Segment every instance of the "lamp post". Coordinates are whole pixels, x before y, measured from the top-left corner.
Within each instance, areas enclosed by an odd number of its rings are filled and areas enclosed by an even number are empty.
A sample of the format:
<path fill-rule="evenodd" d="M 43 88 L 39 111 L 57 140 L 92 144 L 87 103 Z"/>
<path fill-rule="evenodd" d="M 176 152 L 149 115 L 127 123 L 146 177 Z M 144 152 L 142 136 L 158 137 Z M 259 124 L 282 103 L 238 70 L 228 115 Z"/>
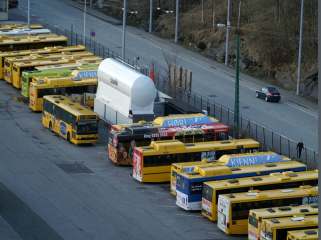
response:
<path fill-rule="evenodd" d="M 150 19 L 149 24 L 149 32 L 151 33 L 152 32 L 152 28 L 153 16 L 153 0 L 150 0 L 150 15 L 149 19 L 150 17 L 149 21 Z"/>
<path fill-rule="evenodd" d="M 125 40 L 126 36 L 126 28 L 127 12 L 127 0 L 124 0 L 123 3 L 123 22 L 122 39 L 122 58 L 124 61 L 125 57 L 125 48 L 126 38 Z"/>
<path fill-rule="evenodd" d="M 27 20 L 29 30 L 30 28 L 30 0 L 28 0 L 28 1 L 27 5 L 28 3 L 27 9 L 28 7 L 27 12 Z"/>
<path fill-rule="evenodd" d="M 84 5 L 83 20 L 83 44 L 86 45 L 86 40 L 85 42 L 86 36 L 86 18 L 87 4 L 87 0 L 84 1 Z"/>
<path fill-rule="evenodd" d="M 228 60 L 229 44 L 229 40 L 230 24 L 230 14 L 231 4 L 231 0 L 228 0 L 227 11 L 226 30 L 226 35 L 225 52 L 225 65 L 228 65 Z"/>
<path fill-rule="evenodd" d="M 176 14 L 175 29 L 175 43 L 179 42 L 178 41 L 178 36 L 179 28 L 178 30 L 179 26 L 179 0 L 176 0 Z"/>
<path fill-rule="evenodd" d="M 239 138 L 240 123 L 239 108 L 239 91 L 240 71 L 240 63 L 239 65 L 240 59 L 240 21 L 241 9 L 241 5 L 242 1 L 240 0 L 239 0 L 238 13 L 238 19 L 236 33 L 236 70 L 235 89 L 235 94 L 234 113 L 234 136 L 235 138 Z"/>

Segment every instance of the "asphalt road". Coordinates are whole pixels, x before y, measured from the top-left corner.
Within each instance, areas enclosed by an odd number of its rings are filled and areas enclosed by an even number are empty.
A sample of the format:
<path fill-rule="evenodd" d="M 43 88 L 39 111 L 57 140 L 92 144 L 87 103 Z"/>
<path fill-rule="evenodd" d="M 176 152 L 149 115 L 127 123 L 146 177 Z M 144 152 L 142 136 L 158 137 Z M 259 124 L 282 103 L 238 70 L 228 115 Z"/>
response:
<path fill-rule="evenodd" d="M 187 213 L 176 207 L 175 200 L 169 193 L 169 185 L 165 184 L 142 185 L 134 181 L 130 175 L 132 169 L 124 167 L 116 167 L 107 160 L 106 151 L 106 138 L 103 133 L 100 143 L 95 146 L 88 146 L 78 147 L 68 143 L 41 126 L 40 114 L 32 113 L 24 103 L 19 101 L 19 93 L 3 81 L 0 81 L 0 183 L 0 213 L 5 222 L 0 217 L 0 239 L 11 239 L 4 237 L 16 232 L 12 239 L 19 240 L 18 233 L 22 240 L 32 240 L 37 239 L 56 240 L 127 239 L 139 240 L 146 239 L 187 239 L 195 240 L 204 239 L 215 239 L 219 240 L 230 239 L 218 230 L 215 224 L 208 221 L 198 213 Z M 101 134 L 106 131 L 102 127 Z M 82 167 L 75 168 L 75 164 Z M 11 224 L 11 229 L 6 223 Z"/>
<path fill-rule="evenodd" d="M 174 44 L 170 41 L 164 40 L 132 27 L 128 27 L 127 36 L 126 57 L 134 60 L 136 56 L 140 56 L 140 63 L 148 64 L 152 61 L 156 61 L 160 66 L 166 66 L 164 55 L 169 55 L 176 59 L 177 63 L 193 71 L 193 91 L 197 92 L 205 96 L 215 96 L 214 101 L 233 108 L 234 100 L 234 70 L 227 68 L 224 66 Z M 317 149 L 317 114 L 316 105 L 310 103 L 300 98 L 295 97 L 292 93 L 282 91 L 283 98 L 281 104 L 271 104 L 255 98 L 255 90 L 265 85 L 264 83 L 253 78 L 242 74 L 241 78 L 240 99 L 241 115 L 272 129 L 276 132 L 296 141 L 302 140 L 306 146 Z M 81 11 L 71 6 L 69 0 L 64 1 L 60 0 L 44 0 L 31 3 L 32 9 L 31 13 L 34 21 L 47 22 L 60 28 L 71 29 L 71 25 L 76 32 L 82 33 L 83 16 Z M 87 35 L 94 30 L 96 34 L 96 40 L 113 50 L 119 53 L 121 52 L 121 26 L 116 24 L 110 23 L 89 15 L 87 17 Z M 26 0 L 20 0 L 20 10 L 26 13 Z"/>

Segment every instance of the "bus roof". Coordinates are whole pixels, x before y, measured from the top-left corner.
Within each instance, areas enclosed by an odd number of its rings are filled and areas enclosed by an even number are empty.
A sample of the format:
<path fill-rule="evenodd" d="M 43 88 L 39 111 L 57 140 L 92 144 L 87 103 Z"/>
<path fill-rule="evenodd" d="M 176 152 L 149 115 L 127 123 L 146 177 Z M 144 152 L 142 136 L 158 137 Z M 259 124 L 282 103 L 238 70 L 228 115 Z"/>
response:
<path fill-rule="evenodd" d="M 79 61 L 76 63 L 63 64 L 53 65 L 43 66 L 35 67 L 36 70 L 34 71 L 51 71 L 55 70 L 70 69 L 81 69 L 92 68 L 97 67 L 98 70 L 99 63 L 97 60 L 96 63 L 92 63 L 80 62 Z"/>
<path fill-rule="evenodd" d="M 46 75 L 51 75 L 49 76 L 56 74 L 58 75 L 59 74 L 67 75 L 68 76 L 72 74 L 72 71 L 77 70 L 96 70 L 98 69 L 98 65 L 90 64 L 86 65 L 76 64 L 75 65 L 71 64 L 66 64 L 67 66 L 69 65 L 69 67 L 59 68 L 50 68 L 42 70 L 38 70 L 36 67 L 36 70 L 30 71 L 23 71 L 22 75 L 25 77 L 31 78 L 42 77 L 46 77 Z M 51 65 L 54 66 L 56 65 Z"/>
<path fill-rule="evenodd" d="M 232 179 L 206 182 L 205 185 L 207 185 L 211 188 L 216 190 L 230 188 L 237 188 L 241 186 L 246 186 L 267 185 L 272 184 L 283 183 L 295 180 L 303 180 L 318 179 L 318 170 L 313 170 L 309 171 L 297 172 L 292 172 L 272 173 L 269 175 L 260 176 L 256 177 L 249 177 L 236 179 Z"/>
<path fill-rule="evenodd" d="M 33 43 L 40 42 L 45 42 L 60 41 L 67 42 L 68 38 L 62 35 L 50 34 L 43 34 L 41 35 L 37 35 L 13 36 L 4 36 L 0 37 L 0 47 L 1 45 L 16 44 Z"/>
<path fill-rule="evenodd" d="M 206 159 L 201 160 L 203 161 L 187 162 L 173 163 L 172 166 L 173 167 L 181 171 L 182 170 L 185 168 L 189 168 L 189 169 L 197 166 L 208 165 L 223 165 L 216 161 L 209 161 Z"/>
<path fill-rule="evenodd" d="M 192 125 L 209 124 L 214 122 L 218 122 L 218 120 L 214 118 L 201 113 L 196 113 L 198 114 L 176 114 L 170 115 L 163 117 L 158 117 L 154 119 L 153 123 L 162 127 L 175 127 L 184 125 L 185 126 Z"/>
<path fill-rule="evenodd" d="M 81 45 L 74 45 L 72 46 L 59 46 L 47 47 L 39 49 L 32 49 L 16 51 L 8 51 L 0 52 L 0 57 L 6 57 L 19 56 L 31 54 L 44 53 L 56 52 L 71 51 L 83 51 L 86 49 L 85 46 Z"/>
<path fill-rule="evenodd" d="M 96 57 L 87 58 L 83 59 L 79 59 L 75 62 L 71 63 L 65 63 L 52 65 L 36 66 L 35 69 L 38 70 L 56 69 L 67 67 L 73 67 L 75 66 L 80 67 L 83 65 L 95 65 L 99 66 L 100 62 L 101 62 L 102 58 L 96 56 Z"/>
<path fill-rule="evenodd" d="M 265 199 L 270 199 L 289 198 L 299 196 L 311 195 L 314 196 L 318 195 L 318 187 L 316 186 L 311 186 L 305 185 L 307 186 L 301 186 L 297 188 L 281 189 L 266 190 L 262 191 L 256 190 L 251 190 L 247 192 L 236 193 L 230 194 L 223 194 L 218 197 L 223 198 L 224 198 L 230 202 L 230 203 L 245 202 L 249 202 L 256 201 L 260 199 L 264 200 Z"/>
<path fill-rule="evenodd" d="M 231 139 L 233 140 L 215 141 L 202 142 L 190 143 L 183 143 L 177 140 L 170 140 L 152 141 L 149 146 L 141 147 L 137 148 L 146 156 L 155 154 L 159 155 L 173 153 L 182 153 L 208 151 L 212 151 L 216 149 L 223 149 L 221 150 L 229 149 L 238 148 L 238 149 L 245 148 L 257 148 L 261 145 L 258 142 L 252 139 Z"/>
<path fill-rule="evenodd" d="M 314 240 L 318 239 L 318 228 L 312 228 L 308 229 L 300 230 L 288 231 L 287 235 L 289 240 Z"/>
<path fill-rule="evenodd" d="M 118 138 L 122 138 L 129 139 L 127 138 L 143 139 L 147 139 L 145 138 L 151 139 L 153 135 L 155 138 L 160 137 L 164 137 L 192 136 L 209 133 L 213 134 L 213 132 L 218 133 L 227 133 L 229 129 L 227 125 L 220 123 L 214 123 L 206 125 L 196 125 L 185 127 L 181 127 L 163 128 L 156 125 L 133 125 L 123 126 L 118 129 L 119 125 L 113 125 L 112 133 L 118 136 Z"/>
<path fill-rule="evenodd" d="M 263 222 L 265 229 L 269 230 L 282 228 L 283 229 L 290 228 L 294 228 L 297 226 L 305 226 L 309 227 L 318 225 L 318 216 L 316 213 L 316 215 L 296 216 L 278 218 L 264 219 Z"/>
<path fill-rule="evenodd" d="M 180 175 L 181 175 L 188 179 L 202 179 L 204 178 L 217 176 L 229 174 L 241 174 L 251 172 L 262 172 L 263 170 L 276 171 L 282 171 L 283 169 L 287 169 L 291 167 L 296 168 L 306 167 L 306 165 L 300 162 L 296 161 L 283 161 L 281 162 L 261 164 L 246 166 L 242 166 L 235 168 L 222 165 L 208 165 L 198 166 L 194 167 L 193 171 L 180 173 Z"/>
<path fill-rule="evenodd" d="M 273 162 L 288 161 L 291 159 L 290 158 L 278 154 L 274 152 L 269 151 L 267 152 L 259 152 L 251 153 L 231 154 L 227 154 L 222 156 L 217 160 L 220 162 L 225 163 L 223 164 L 231 167 L 243 165 L 250 165 L 262 163 Z M 243 163 L 245 164 L 240 164 Z"/>
<path fill-rule="evenodd" d="M 28 63 L 28 61 L 39 60 L 56 59 L 57 58 L 61 59 L 65 58 L 90 57 L 90 56 L 94 57 L 94 54 L 90 52 L 86 51 L 78 51 L 76 52 L 59 52 L 44 54 L 35 54 L 19 56 L 14 57 L 10 57 L 6 58 L 5 62 L 13 62 L 13 65 L 20 66 L 24 64 L 24 63 Z"/>
<path fill-rule="evenodd" d="M 36 66 L 47 65 L 63 63 L 77 62 L 79 59 L 72 57 L 65 57 L 63 58 L 44 59 L 37 59 L 29 61 L 19 62 L 15 62 L 14 65 L 16 67 L 31 67 Z M 88 59 L 92 59 L 97 58 L 94 56 L 84 56 L 83 59 L 87 58 Z"/>
<path fill-rule="evenodd" d="M 282 217 L 300 214 L 305 214 L 309 213 L 309 214 L 313 213 L 317 214 L 318 212 L 318 204 L 308 204 L 306 205 L 293 206 L 279 207 L 268 208 L 252 209 L 250 211 L 250 215 L 255 216 L 257 219 L 262 218 Z"/>
<path fill-rule="evenodd" d="M 74 80 L 72 75 L 67 77 L 51 78 L 45 77 L 35 77 L 31 83 L 34 87 L 41 88 L 52 87 L 52 86 L 56 87 L 63 86 L 68 86 L 87 85 L 96 85 L 99 83 L 98 82 L 97 78 L 87 78 L 79 80 Z"/>
<path fill-rule="evenodd" d="M 35 29 L 39 29 L 43 28 L 43 25 L 39 24 L 31 24 L 29 25 L 25 23 L 3 23 L 5 24 L 0 24 L 0 30 L 2 31 L 6 30 L 19 29 L 26 28 Z"/>
<path fill-rule="evenodd" d="M 53 95 L 47 96 L 49 95 L 45 96 L 44 95 L 44 99 L 51 102 L 65 110 L 76 116 L 92 115 L 96 115 L 97 117 L 97 114 L 91 110 L 83 106 L 78 103 L 73 101 L 69 98 L 65 96 L 59 95 Z"/>

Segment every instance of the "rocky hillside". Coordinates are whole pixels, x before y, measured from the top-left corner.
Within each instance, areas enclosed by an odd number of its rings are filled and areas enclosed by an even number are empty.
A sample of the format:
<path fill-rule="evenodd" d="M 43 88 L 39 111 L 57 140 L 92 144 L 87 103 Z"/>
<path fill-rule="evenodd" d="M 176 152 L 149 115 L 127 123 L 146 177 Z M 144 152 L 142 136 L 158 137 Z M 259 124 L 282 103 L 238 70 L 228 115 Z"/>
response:
<path fill-rule="evenodd" d="M 252 75 L 279 85 L 287 89 L 294 89 L 296 81 L 296 72 L 299 38 L 300 0 L 242 0 L 241 17 L 241 38 L 242 70 Z M 180 43 L 220 62 L 224 62 L 225 36 L 225 27 L 218 28 L 217 24 L 226 23 L 227 5 L 227 0 L 204 0 L 203 17 L 201 0 L 181 0 L 180 31 Z M 316 71 L 317 57 L 317 0 L 305 1 L 304 22 L 304 34 L 302 66 L 303 71 L 302 75 L 304 79 Z M 154 0 L 155 5 L 161 10 L 155 10 L 156 19 L 154 29 L 159 36 L 166 38 L 173 39 L 175 22 L 175 0 Z M 148 22 L 149 0 L 129 0 L 129 23 L 147 29 Z M 122 0 L 101 0 L 102 11 L 117 17 L 121 17 Z M 235 28 L 232 27 L 230 41 L 230 64 L 233 65 L 235 61 Z M 238 1 L 232 0 L 231 25 L 236 27 L 238 8 Z"/>

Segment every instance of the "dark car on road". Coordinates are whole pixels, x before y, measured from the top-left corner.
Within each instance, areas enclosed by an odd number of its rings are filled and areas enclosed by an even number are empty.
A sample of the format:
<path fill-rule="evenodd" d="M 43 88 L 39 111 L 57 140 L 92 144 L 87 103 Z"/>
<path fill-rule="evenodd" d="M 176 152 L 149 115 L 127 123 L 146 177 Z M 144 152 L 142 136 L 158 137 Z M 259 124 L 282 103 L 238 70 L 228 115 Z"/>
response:
<path fill-rule="evenodd" d="M 281 98 L 280 92 L 274 87 L 264 87 L 260 90 L 257 90 L 256 93 L 256 98 L 260 98 L 265 100 L 267 102 L 279 102 Z"/>

